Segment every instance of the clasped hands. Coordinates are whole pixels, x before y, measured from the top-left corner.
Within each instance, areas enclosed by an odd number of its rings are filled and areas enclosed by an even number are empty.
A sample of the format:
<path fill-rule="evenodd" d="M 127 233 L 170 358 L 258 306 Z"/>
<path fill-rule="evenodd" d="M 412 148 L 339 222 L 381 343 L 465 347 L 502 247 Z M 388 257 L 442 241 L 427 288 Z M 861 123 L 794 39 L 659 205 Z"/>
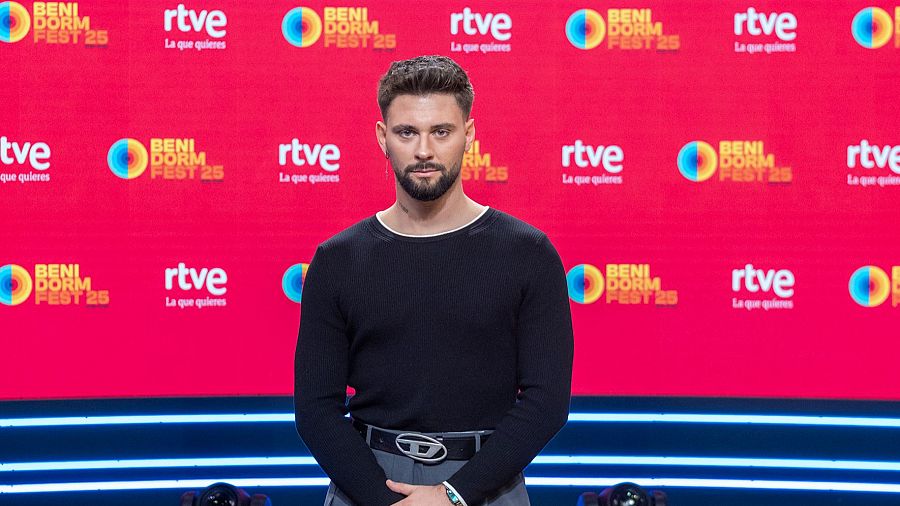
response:
<path fill-rule="evenodd" d="M 393 506 L 448 506 L 452 504 L 447 496 L 445 487 L 441 484 L 428 486 L 413 485 L 387 480 L 386 483 L 389 489 L 393 491 L 408 496 L 404 499 L 393 504 Z"/>

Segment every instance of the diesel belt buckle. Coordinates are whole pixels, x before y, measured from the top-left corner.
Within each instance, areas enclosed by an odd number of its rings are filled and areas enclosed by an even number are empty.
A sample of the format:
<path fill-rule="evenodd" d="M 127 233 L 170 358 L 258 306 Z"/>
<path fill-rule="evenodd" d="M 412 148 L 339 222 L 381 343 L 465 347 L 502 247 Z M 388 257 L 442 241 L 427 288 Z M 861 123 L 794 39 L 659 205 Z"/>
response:
<path fill-rule="evenodd" d="M 447 457 L 448 453 L 447 448 L 437 439 L 418 433 L 403 433 L 396 436 L 395 443 L 398 449 L 405 455 L 415 460 L 425 463 L 439 463 Z M 406 448 L 400 445 L 406 445 Z"/>

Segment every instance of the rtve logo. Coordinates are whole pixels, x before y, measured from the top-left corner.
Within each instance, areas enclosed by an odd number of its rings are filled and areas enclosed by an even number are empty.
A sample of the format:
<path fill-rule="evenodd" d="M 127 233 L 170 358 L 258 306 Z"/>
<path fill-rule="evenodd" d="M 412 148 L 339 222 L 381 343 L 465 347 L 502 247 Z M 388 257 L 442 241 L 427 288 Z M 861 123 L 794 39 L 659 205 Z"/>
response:
<path fill-rule="evenodd" d="M 0 138 L 0 161 L 4 165 L 10 165 L 14 164 L 23 165 L 27 162 L 34 170 L 44 170 L 48 169 L 50 165 L 49 160 L 51 154 L 48 144 L 41 142 L 25 142 L 21 144 L 15 141 L 9 141 L 5 135 Z"/>
<path fill-rule="evenodd" d="M 512 27 L 511 17 L 505 13 L 490 13 L 484 14 L 473 12 L 469 7 L 465 7 L 462 12 L 450 14 L 450 33 L 453 35 L 458 35 L 462 26 L 462 32 L 468 35 L 486 35 L 489 33 L 495 39 L 499 41 L 507 41 L 512 37 L 509 31 Z"/>
<path fill-rule="evenodd" d="M 605 170 L 610 173 L 617 173 L 621 172 L 623 168 L 622 163 L 624 157 L 622 147 L 615 145 L 606 146 L 600 145 L 596 146 L 586 145 L 580 139 L 575 141 L 573 145 L 566 145 L 562 146 L 562 163 L 563 167 L 570 167 L 573 161 L 577 167 L 583 168 L 592 167 L 596 168 L 602 165 Z"/>
<path fill-rule="evenodd" d="M 900 174 L 900 145 L 891 146 L 889 145 L 879 146 L 870 144 L 868 140 L 862 139 L 859 144 L 847 146 L 847 168 L 855 168 L 858 164 L 862 167 L 868 169 L 879 168 L 881 169 L 888 168 L 895 173 Z"/>
<path fill-rule="evenodd" d="M 745 13 L 735 13 L 734 18 L 734 34 L 739 36 L 743 34 L 745 29 L 750 36 L 770 35 L 775 34 L 777 38 L 783 41 L 793 41 L 796 37 L 797 19 L 795 15 L 788 12 L 780 13 L 774 12 L 766 14 L 766 13 L 757 12 L 753 7 L 749 7 Z"/>
<path fill-rule="evenodd" d="M 201 32 L 203 29 L 210 37 L 217 38 L 223 38 L 226 34 L 225 27 L 227 23 L 227 18 L 223 11 L 219 10 L 206 11 L 205 9 L 198 12 L 192 9 L 186 9 L 184 4 L 178 4 L 176 9 L 168 9 L 164 11 L 164 27 L 166 32 L 173 31 L 173 25 L 177 26 L 177 30 L 184 32 Z"/>
<path fill-rule="evenodd" d="M 747 263 L 743 269 L 734 269 L 732 272 L 732 292 L 741 292 L 743 283 L 743 288 L 752 293 L 756 293 L 761 291 L 765 293 L 772 292 L 777 296 L 781 298 L 789 298 L 793 296 L 794 292 L 795 276 L 790 270 L 784 269 L 777 270 L 773 269 L 766 270 L 754 268 L 754 265 Z"/>
<path fill-rule="evenodd" d="M 297 138 L 293 138 L 290 144 L 279 144 L 279 165 L 284 166 L 288 164 L 288 154 L 292 164 L 299 167 L 306 165 L 313 166 L 317 164 L 323 169 L 330 172 L 337 171 L 340 167 L 340 150 L 335 144 L 301 144 Z"/>
<path fill-rule="evenodd" d="M 180 262 L 176 268 L 165 268 L 165 288 L 170 291 L 175 289 L 174 284 L 177 277 L 178 288 L 184 291 L 193 289 L 198 290 L 204 289 L 212 295 L 217 296 L 225 295 L 227 289 L 225 285 L 228 279 L 226 272 L 221 268 L 203 268 L 199 270 L 192 268 L 188 268 L 184 262 Z"/>

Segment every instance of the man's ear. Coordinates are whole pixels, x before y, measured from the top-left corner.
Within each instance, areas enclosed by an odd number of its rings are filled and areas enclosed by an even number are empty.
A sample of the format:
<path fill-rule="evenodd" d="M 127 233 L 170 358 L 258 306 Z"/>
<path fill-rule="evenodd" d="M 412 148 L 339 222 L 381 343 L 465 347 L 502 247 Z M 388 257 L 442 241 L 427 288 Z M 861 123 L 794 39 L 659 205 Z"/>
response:
<path fill-rule="evenodd" d="M 386 124 L 382 121 L 377 121 L 375 127 L 376 139 L 385 157 L 388 157 L 388 153 L 386 143 Z"/>
<path fill-rule="evenodd" d="M 474 118 L 471 118 L 466 121 L 465 125 L 466 147 L 467 152 L 474 141 L 475 137 L 475 133 Z"/>

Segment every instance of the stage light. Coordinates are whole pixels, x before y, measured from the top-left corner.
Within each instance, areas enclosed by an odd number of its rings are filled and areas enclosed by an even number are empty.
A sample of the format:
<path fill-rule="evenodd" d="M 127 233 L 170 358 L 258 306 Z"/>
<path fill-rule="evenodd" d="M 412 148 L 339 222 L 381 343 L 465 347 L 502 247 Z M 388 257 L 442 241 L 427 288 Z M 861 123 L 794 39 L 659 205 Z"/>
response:
<path fill-rule="evenodd" d="M 245 491 L 227 483 L 219 482 L 211 485 L 198 494 L 194 492 L 187 492 L 182 495 L 181 500 L 181 506 L 272 506 L 270 499 L 266 496 L 262 494 L 256 494 L 251 497 Z"/>
<path fill-rule="evenodd" d="M 608 488 L 604 490 L 598 495 L 592 492 L 588 492 L 581 495 L 576 506 L 667 506 L 666 496 L 663 492 L 657 491 L 647 491 L 638 485 L 630 482 L 624 482 Z"/>

